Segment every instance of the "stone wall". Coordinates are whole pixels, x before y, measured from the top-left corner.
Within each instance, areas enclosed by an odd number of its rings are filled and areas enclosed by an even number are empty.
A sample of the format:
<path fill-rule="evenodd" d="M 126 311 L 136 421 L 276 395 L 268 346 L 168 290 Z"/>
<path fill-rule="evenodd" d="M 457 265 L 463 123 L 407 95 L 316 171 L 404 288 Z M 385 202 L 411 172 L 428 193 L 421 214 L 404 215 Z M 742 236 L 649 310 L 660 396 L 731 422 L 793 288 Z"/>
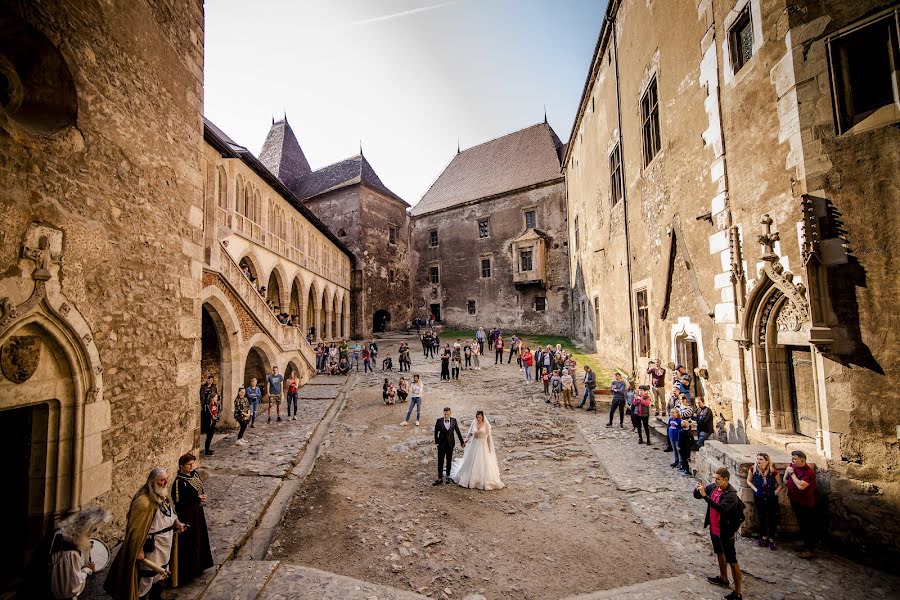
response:
<path fill-rule="evenodd" d="M 411 317 L 408 299 L 410 282 L 409 225 L 405 204 L 361 185 L 353 185 L 320 195 L 306 201 L 309 207 L 350 249 L 358 259 L 354 285 L 360 288 L 353 296 L 356 306 L 350 309 L 355 321 L 350 329 L 355 337 L 366 337 L 372 334 L 375 311 L 384 310 L 390 314 L 389 330 L 401 330 Z M 389 243 L 389 227 L 396 227 L 397 236 L 395 245 Z"/>
<path fill-rule="evenodd" d="M 605 27 L 585 90 L 566 163 L 573 302 L 599 302 L 596 339 L 581 338 L 598 349 L 604 361 L 632 362 L 641 380 L 649 358 L 693 364 L 697 393 L 705 396 L 716 414 L 719 439 L 782 448 L 803 448 L 819 466 L 831 535 L 869 554 L 887 554 L 899 530 L 889 515 L 900 503 L 897 430 L 900 396 L 890 379 L 898 372 L 897 333 L 886 314 L 899 286 L 892 251 L 882 232 L 896 230 L 900 136 L 895 120 L 837 135 L 827 44 L 841 32 L 889 9 L 888 1 L 786 3 L 780 0 L 688 0 L 660 3 L 624 1 Z M 640 101 L 654 77 L 659 93 L 660 151 L 647 161 Z M 611 198 L 609 155 L 619 142 L 624 154 L 625 200 Z M 736 67 L 732 40 L 742 15 L 748 15 L 752 40 L 746 63 Z M 640 348 L 638 290 L 648 294 L 649 352 Z"/>
<path fill-rule="evenodd" d="M 2 19 L 16 27 L 24 39 L 3 39 L 3 54 L 16 46 L 57 47 L 73 84 L 75 112 L 43 114 L 0 107 L 0 169 L 3 218 L 0 222 L 0 270 L 5 278 L 2 297 L 23 286 L 8 283 L 21 275 L 20 244 L 30 223 L 39 222 L 49 229 L 61 231 L 60 264 L 50 281 L 69 302 L 57 307 L 68 315 L 81 314 L 86 332 L 75 336 L 71 351 L 89 356 L 96 346 L 98 372 L 83 374 L 90 364 L 67 364 L 75 377 L 83 375 L 98 388 L 77 388 L 75 402 L 85 407 L 85 431 L 73 433 L 76 449 L 97 425 L 101 430 L 100 457 L 84 456 L 86 467 L 92 460 L 109 466 L 81 473 L 81 498 L 70 498 L 60 512 L 90 501 L 111 509 L 115 519 L 104 534 L 109 540 L 120 536 L 129 500 L 154 465 L 175 469 L 178 455 L 193 448 L 199 422 L 196 389 L 200 382 L 200 281 L 203 261 L 201 180 L 203 32 L 202 3 L 152 0 L 86 10 L 67 3 L 6 2 Z M 62 80 L 57 72 L 35 83 L 38 96 L 62 97 L 52 88 Z M 0 387 L 0 402 L 5 408 L 16 395 L 5 380 Z"/>
<path fill-rule="evenodd" d="M 505 330 L 569 336 L 570 328 L 565 202 L 564 182 L 555 182 L 498 197 L 415 217 L 412 222 L 412 242 L 415 261 L 413 302 L 415 311 L 421 316 L 427 316 L 431 304 L 440 304 L 442 319 L 447 326 L 471 329 L 482 326 L 486 328 L 498 326 Z M 547 234 L 546 279 L 542 285 L 531 285 L 518 288 L 513 284 L 514 256 L 511 242 L 526 231 L 524 211 L 527 207 L 537 210 L 537 229 Z M 489 236 L 479 237 L 478 220 L 489 217 Z M 491 277 L 481 277 L 481 261 L 484 257 L 491 260 Z M 429 268 L 438 265 L 440 280 L 436 286 L 431 283 Z M 546 297 L 546 311 L 535 311 L 536 296 Z M 430 247 L 430 230 L 438 230 L 438 247 Z M 468 314 L 467 302 L 475 300 L 475 315 Z"/>

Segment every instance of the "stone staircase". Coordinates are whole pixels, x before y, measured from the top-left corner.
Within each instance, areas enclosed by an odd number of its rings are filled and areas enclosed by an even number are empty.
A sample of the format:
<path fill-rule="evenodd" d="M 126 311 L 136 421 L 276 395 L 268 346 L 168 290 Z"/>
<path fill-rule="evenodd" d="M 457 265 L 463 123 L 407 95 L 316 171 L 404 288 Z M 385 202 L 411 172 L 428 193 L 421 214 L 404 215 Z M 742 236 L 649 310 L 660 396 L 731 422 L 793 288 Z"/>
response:
<path fill-rule="evenodd" d="M 218 274 L 234 295 L 238 298 L 260 327 L 272 340 L 282 352 L 288 352 L 297 351 L 302 357 L 311 371 L 315 372 L 315 353 L 298 327 L 282 325 L 252 284 L 243 273 L 239 266 L 224 247 L 220 244 L 218 248 L 219 254 L 219 270 L 214 272 Z"/>

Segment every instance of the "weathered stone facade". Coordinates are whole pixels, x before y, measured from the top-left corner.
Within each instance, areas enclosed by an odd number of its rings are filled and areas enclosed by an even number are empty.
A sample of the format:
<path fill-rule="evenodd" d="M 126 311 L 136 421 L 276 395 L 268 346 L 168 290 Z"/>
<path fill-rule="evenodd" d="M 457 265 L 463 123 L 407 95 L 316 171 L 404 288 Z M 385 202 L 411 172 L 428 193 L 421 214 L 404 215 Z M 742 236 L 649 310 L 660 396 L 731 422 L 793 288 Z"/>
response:
<path fill-rule="evenodd" d="M 558 164 L 562 145 L 547 123 L 539 124 L 460 152 L 411 211 L 411 240 L 414 259 L 414 313 L 422 317 L 432 314 L 449 326 L 463 328 L 496 327 L 511 331 L 568 335 L 570 328 L 565 184 Z"/>
<path fill-rule="evenodd" d="M 362 152 L 355 156 L 312 171 L 292 129 L 285 118 L 273 123 L 260 154 L 260 160 L 336 234 L 358 259 L 354 272 L 351 310 L 354 316 L 350 329 L 354 337 L 367 337 L 374 332 L 405 328 L 411 315 L 408 300 L 410 286 L 409 223 L 406 209 L 410 206 L 382 182 Z"/>
<path fill-rule="evenodd" d="M 62 515 L 91 502 L 110 508 L 115 518 L 107 533 L 120 532 L 130 498 L 154 465 L 174 465 L 178 456 L 195 445 L 199 408 L 195 396 L 200 374 L 200 283 L 203 267 L 201 148 L 202 144 L 203 3 L 152 0 L 89 9 L 62 2 L 6 2 L 0 14 L 0 70 L 4 87 L 0 109 L 0 213 L 0 341 L 6 366 L 0 379 L 0 406 L 6 427 L 4 454 L 29 458 L 15 461 L 6 507 L 15 515 L 7 537 L 3 576 L 18 569 L 43 531 Z"/>
<path fill-rule="evenodd" d="M 866 102 L 891 89 L 889 69 L 879 69 L 896 46 L 896 9 L 888 2 L 790 2 L 763 0 L 686 0 L 662 3 L 627 0 L 610 4 L 576 120 L 566 161 L 572 284 L 575 300 L 589 306 L 575 332 L 607 362 L 629 361 L 642 378 L 649 358 L 684 363 L 695 375 L 695 394 L 707 397 L 718 416 L 718 436 L 732 443 L 752 442 L 807 450 L 820 468 L 820 482 L 829 493 L 829 531 L 865 552 L 894 556 L 899 525 L 893 515 L 900 501 L 897 427 L 900 401 L 896 388 L 898 334 L 888 321 L 898 282 L 885 232 L 896 230 L 900 144 L 896 98 L 846 115 L 847 84 L 839 75 L 861 65 L 839 64 L 841 43 L 856 33 L 875 40 L 868 56 Z"/>

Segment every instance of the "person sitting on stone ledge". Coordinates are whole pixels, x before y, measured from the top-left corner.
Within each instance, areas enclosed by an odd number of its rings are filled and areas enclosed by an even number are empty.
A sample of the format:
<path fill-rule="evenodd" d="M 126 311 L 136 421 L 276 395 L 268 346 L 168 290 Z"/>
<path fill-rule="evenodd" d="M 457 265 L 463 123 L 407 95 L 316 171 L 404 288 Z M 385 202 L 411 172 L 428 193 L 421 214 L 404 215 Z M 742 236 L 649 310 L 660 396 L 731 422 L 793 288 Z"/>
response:
<path fill-rule="evenodd" d="M 349 374 L 350 370 L 350 364 L 348 359 L 345 357 L 339 360 L 337 368 L 339 375 L 345 375 Z"/>
<path fill-rule="evenodd" d="M 690 419 L 694 413 L 693 409 L 690 404 L 689 398 L 684 394 L 679 394 L 679 404 L 677 408 L 679 415 L 681 419 Z"/>
<path fill-rule="evenodd" d="M 698 432 L 698 441 L 697 443 L 698 449 L 703 446 L 705 442 L 713 433 L 713 414 L 711 409 L 705 405 L 705 398 L 699 397 L 696 400 L 697 409 L 693 417 L 697 424 Z"/>

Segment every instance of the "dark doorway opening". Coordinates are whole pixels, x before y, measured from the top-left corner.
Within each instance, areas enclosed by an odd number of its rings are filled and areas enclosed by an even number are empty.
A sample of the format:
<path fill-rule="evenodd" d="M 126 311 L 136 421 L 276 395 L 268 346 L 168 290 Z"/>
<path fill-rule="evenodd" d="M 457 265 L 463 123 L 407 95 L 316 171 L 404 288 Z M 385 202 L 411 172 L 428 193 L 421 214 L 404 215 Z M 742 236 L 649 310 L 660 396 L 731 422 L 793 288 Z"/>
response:
<path fill-rule="evenodd" d="M 441 304 L 431 304 L 429 309 L 431 314 L 436 322 L 442 322 L 441 315 Z"/>
<path fill-rule="evenodd" d="M 204 306 L 202 311 L 201 330 L 201 376 L 204 380 L 209 375 L 213 376 L 220 390 L 222 390 L 223 383 L 221 369 L 222 354 L 220 340 L 212 317 Z"/>
<path fill-rule="evenodd" d="M 249 351 L 245 365 L 244 374 L 244 385 L 249 386 L 252 378 L 256 378 L 258 387 L 265 395 L 267 382 L 266 376 L 271 372 L 271 366 L 265 355 L 255 347 Z"/>
<path fill-rule="evenodd" d="M 390 313 L 387 311 L 382 309 L 375 312 L 373 316 L 373 332 L 385 332 L 388 328 L 391 320 Z"/>
<path fill-rule="evenodd" d="M 693 338 L 685 337 L 677 337 L 676 354 L 677 362 L 685 367 L 686 371 L 691 376 L 691 389 L 692 403 L 695 398 L 704 396 L 702 386 L 700 379 L 695 370 L 699 365 L 699 355 L 697 343 Z"/>
<path fill-rule="evenodd" d="M 8 492 L 0 499 L 0 510 L 10 517 L 5 528 L 5 540 L 0 551 L 0 597 L 20 583 L 21 575 L 41 537 L 52 524 L 52 515 L 44 515 L 44 494 L 46 478 L 49 408 L 46 403 L 33 406 L 2 411 L 2 421 L 7 429 L 0 439 L 0 451 L 9 466 L 9 476 L 6 482 Z"/>

